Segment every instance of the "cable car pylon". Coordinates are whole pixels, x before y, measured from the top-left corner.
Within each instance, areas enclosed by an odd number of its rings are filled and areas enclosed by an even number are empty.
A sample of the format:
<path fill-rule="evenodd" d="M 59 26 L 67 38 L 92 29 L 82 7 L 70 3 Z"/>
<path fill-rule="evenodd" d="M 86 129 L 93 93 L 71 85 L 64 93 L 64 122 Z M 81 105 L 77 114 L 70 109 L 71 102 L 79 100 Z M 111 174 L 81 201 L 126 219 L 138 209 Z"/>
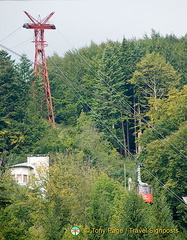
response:
<path fill-rule="evenodd" d="M 44 30 L 47 29 L 56 29 L 55 25 L 53 24 L 47 24 L 47 21 L 51 18 L 54 13 L 54 12 L 50 13 L 49 15 L 42 19 L 41 19 L 39 15 L 38 20 L 37 20 L 28 13 L 25 10 L 24 12 L 28 17 L 31 21 L 31 23 L 25 23 L 22 28 L 30 29 L 34 29 L 34 33 L 35 39 L 34 41 L 35 45 L 35 49 L 34 70 L 34 74 L 38 76 L 43 74 L 43 81 L 45 93 L 47 112 L 48 119 L 54 128 L 56 126 L 55 121 L 53 106 L 51 92 L 50 87 L 50 83 L 48 75 L 48 71 L 46 61 L 45 49 L 44 49 L 47 45 L 46 41 L 44 39 Z"/>

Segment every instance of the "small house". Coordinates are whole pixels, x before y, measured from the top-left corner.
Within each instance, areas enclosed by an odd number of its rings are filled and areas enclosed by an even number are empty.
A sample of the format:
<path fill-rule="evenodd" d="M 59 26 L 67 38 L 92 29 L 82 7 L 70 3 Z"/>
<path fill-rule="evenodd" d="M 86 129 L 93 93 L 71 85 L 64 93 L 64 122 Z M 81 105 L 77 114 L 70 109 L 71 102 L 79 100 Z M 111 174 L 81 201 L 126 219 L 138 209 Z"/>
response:
<path fill-rule="evenodd" d="M 29 155 L 27 158 L 27 162 L 16 164 L 8 167 L 11 169 L 11 174 L 14 179 L 21 185 L 26 185 L 28 182 L 31 176 L 38 178 L 39 176 L 39 170 L 44 172 L 48 169 L 49 165 L 49 156 L 45 155 L 40 155 L 36 154 L 38 155 Z"/>

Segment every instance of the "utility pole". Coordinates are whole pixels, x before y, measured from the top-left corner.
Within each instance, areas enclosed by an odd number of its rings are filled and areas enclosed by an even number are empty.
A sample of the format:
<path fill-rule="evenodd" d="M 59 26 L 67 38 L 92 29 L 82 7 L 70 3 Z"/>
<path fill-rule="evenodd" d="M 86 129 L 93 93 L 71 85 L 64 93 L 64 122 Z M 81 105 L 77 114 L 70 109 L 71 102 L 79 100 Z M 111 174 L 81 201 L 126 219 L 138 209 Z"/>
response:
<path fill-rule="evenodd" d="M 55 25 L 53 24 L 47 24 L 47 21 L 51 18 L 54 13 L 54 12 L 50 13 L 49 15 L 42 19 L 41 19 L 39 15 L 38 20 L 37 20 L 28 13 L 25 10 L 24 12 L 28 17 L 31 21 L 31 23 L 26 23 L 22 26 L 27 29 L 34 29 L 34 33 L 35 39 L 34 41 L 35 45 L 35 49 L 34 70 L 34 74 L 38 76 L 43 74 L 43 81 L 45 93 L 47 112 L 47 114 L 49 122 L 55 127 L 55 120 L 53 106 L 51 92 L 50 87 L 50 83 L 48 75 L 48 71 L 46 61 L 45 49 L 44 49 L 47 45 L 46 41 L 44 39 L 44 30 L 47 29 L 56 29 Z"/>
<path fill-rule="evenodd" d="M 125 188 L 125 192 L 126 190 L 126 167 L 124 162 L 124 176 Z"/>

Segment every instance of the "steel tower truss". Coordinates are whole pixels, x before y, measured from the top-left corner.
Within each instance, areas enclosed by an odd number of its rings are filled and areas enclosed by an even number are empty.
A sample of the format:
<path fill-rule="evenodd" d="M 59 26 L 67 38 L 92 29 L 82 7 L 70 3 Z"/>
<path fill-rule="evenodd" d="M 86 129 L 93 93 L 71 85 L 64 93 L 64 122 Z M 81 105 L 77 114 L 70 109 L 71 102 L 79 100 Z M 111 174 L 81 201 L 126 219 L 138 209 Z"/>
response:
<path fill-rule="evenodd" d="M 43 19 L 41 20 L 39 15 L 38 21 L 25 11 L 24 12 L 28 17 L 31 21 L 31 23 L 26 23 L 22 26 L 27 29 L 34 29 L 34 34 L 35 40 L 33 41 L 35 44 L 35 52 L 34 69 L 34 73 L 39 76 L 42 75 L 43 77 L 43 83 L 44 85 L 46 102 L 48 119 L 51 124 L 55 127 L 54 111 L 53 108 L 51 92 L 50 87 L 50 83 L 48 75 L 48 71 L 46 61 L 46 57 L 44 48 L 47 46 L 47 42 L 44 39 L 44 30 L 47 29 L 56 29 L 55 25 L 51 24 L 47 24 L 47 21 L 51 18 L 54 13 L 54 12 L 51 13 Z"/>

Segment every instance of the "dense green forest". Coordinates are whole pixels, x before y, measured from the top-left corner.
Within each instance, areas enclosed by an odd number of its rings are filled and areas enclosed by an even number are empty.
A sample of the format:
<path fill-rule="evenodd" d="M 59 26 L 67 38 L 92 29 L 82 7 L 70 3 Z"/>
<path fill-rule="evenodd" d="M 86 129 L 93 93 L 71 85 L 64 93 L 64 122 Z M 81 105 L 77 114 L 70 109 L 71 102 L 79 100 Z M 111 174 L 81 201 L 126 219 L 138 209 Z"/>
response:
<path fill-rule="evenodd" d="M 12 59 L 8 52 L 0 49 L 0 233 L 0 239 L 13 240 L 65 240 L 77 238 L 83 240 L 106 239 L 151 239 L 175 239 L 182 240 L 187 239 L 187 206 L 181 197 L 187 197 L 187 136 L 187 36 L 178 38 L 174 35 L 162 36 L 153 30 L 151 37 L 145 36 L 141 39 L 125 39 L 121 42 L 109 41 L 98 45 L 92 42 L 89 46 L 69 51 L 63 57 L 56 53 L 47 58 L 48 69 L 55 114 L 56 128 L 52 127 L 48 121 L 42 79 L 33 75 L 32 64 L 24 54 L 18 64 Z M 30 181 L 29 186 L 19 186 L 10 176 L 9 165 L 24 162 L 28 154 L 48 154 L 50 158 L 49 177 L 42 179 L 41 186 L 35 185 L 35 181 Z M 142 170 L 142 180 L 153 186 L 153 205 L 147 204 L 136 192 L 137 180 L 136 171 L 137 165 L 141 162 L 145 166 Z M 81 233 L 74 237 L 69 230 L 74 226 L 80 227 Z M 133 187 L 128 191 L 128 181 L 131 177 Z M 41 189 L 45 189 L 45 195 Z"/>

